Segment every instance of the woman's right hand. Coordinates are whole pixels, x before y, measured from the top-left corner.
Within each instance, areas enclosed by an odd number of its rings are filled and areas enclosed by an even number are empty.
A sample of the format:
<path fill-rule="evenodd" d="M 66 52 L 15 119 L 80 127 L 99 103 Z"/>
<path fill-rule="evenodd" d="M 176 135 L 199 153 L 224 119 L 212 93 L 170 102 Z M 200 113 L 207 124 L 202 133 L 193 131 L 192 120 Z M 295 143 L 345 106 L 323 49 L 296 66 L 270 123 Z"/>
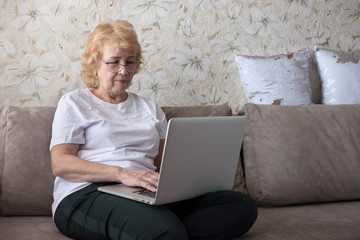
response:
<path fill-rule="evenodd" d="M 131 186 L 137 186 L 142 187 L 149 190 L 156 193 L 158 181 L 159 175 L 157 172 L 146 170 L 138 170 L 128 169 L 122 168 L 120 171 L 120 182 L 126 185 Z"/>

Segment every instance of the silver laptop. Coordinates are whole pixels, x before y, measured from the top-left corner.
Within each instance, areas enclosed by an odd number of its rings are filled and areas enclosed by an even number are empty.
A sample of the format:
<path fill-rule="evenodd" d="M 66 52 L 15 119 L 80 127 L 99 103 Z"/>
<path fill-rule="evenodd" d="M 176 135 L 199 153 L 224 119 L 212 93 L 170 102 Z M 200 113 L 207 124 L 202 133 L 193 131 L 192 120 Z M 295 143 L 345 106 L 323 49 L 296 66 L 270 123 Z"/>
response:
<path fill-rule="evenodd" d="M 121 184 L 99 187 L 97 190 L 153 205 L 160 205 L 193 198 L 209 192 L 232 189 L 239 158 L 244 132 L 246 121 L 246 117 L 242 116 L 227 116 L 225 117 L 207 117 L 185 118 L 174 118 L 169 120 L 159 176 L 158 187 L 155 194 L 141 188 L 131 187 Z"/>

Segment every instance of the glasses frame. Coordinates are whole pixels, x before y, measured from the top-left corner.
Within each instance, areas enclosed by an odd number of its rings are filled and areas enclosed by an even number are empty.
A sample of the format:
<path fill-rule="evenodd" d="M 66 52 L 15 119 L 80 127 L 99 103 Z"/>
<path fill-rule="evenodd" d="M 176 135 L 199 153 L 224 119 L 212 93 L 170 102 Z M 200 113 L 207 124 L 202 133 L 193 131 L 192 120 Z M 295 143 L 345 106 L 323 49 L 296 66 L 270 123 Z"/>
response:
<path fill-rule="evenodd" d="M 136 59 L 136 62 L 132 63 L 131 64 L 136 64 L 137 64 L 136 69 L 134 71 L 130 71 L 129 72 L 128 67 L 130 64 L 124 64 L 119 63 L 115 62 L 107 62 L 102 60 L 103 63 L 106 64 L 108 70 L 113 73 L 118 73 L 124 66 L 126 70 L 129 73 L 133 73 L 137 71 L 142 63 L 140 60 Z M 112 65 L 117 65 L 118 67 L 116 71 L 115 70 L 111 70 L 110 67 Z"/>

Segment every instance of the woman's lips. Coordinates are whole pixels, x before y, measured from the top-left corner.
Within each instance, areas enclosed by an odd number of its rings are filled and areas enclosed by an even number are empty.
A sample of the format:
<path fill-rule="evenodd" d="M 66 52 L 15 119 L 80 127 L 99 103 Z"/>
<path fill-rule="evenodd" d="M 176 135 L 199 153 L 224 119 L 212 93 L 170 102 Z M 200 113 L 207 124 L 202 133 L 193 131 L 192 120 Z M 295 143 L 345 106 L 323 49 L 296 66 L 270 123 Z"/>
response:
<path fill-rule="evenodd" d="M 119 79 L 118 80 L 114 80 L 115 82 L 119 82 L 123 84 L 127 83 L 128 81 L 129 80 Z"/>

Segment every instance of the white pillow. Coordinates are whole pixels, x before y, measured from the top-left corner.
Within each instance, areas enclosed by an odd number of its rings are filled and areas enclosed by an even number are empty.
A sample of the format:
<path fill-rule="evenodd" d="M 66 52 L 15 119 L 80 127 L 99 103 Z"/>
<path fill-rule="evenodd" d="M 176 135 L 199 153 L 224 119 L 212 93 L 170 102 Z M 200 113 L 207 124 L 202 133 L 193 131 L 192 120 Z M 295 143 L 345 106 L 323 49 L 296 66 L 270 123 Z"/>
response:
<path fill-rule="evenodd" d="M 354 52 L 343 52 L 317 48 L 315 54 L 317 63 L 322 84 L 322 104 L 360 104 L 360 52 L 352 51 Z"/>
<path fill-rule="evenodd" d="M 279 55 L 266 57 L 248 56 L 241 55 L 235 57 L 240 75 L 241 80 L 248 99 L 248 102 L 258 104 L 298 105 L 309 104 L 313 103 L 310 79 L 310 75 L 309 50 L 303 50 L 298 52 L 285 55 Z"/>

